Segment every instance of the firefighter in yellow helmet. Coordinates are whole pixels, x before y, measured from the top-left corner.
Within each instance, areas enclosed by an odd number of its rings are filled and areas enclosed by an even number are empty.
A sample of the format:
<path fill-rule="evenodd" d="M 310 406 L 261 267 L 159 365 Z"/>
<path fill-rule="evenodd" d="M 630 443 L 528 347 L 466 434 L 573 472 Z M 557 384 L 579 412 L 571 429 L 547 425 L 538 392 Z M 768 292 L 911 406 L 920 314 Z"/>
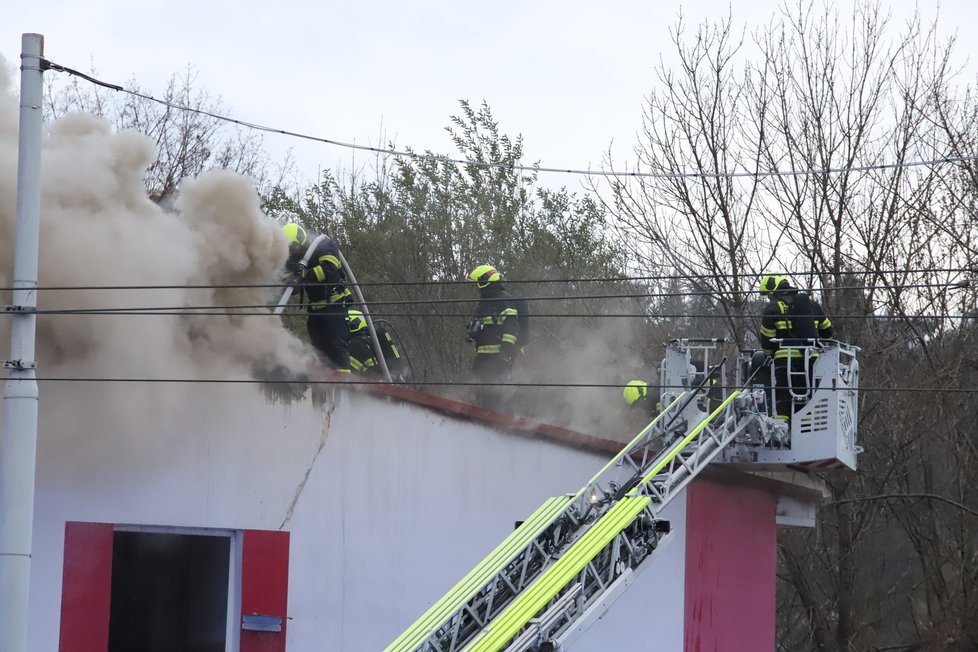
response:
<path fill-rule="evenodd" d="M 383 380 L 382 370 L 378 361 L 373 342 L 368 330 L 366 318 L 360 310 L 349 309 L 347 319 L 350 334 L 349 349 L 351 370 L 372 379 Z M 374 320 L 375 330 L 385 362 L 391 375 L 391 379 L 396 382 L 409 382 L 411 377 L 409 365 L 399 346 L 395 342 L 391 329 L 382 321 Z"/>
<path fill-rule="evenodd" d="M 350 365 L 353 372 L 369 376 L 379 376 L 379 366 L 371 339 L 368 332 L 366 319 L 361 311 L 352 308 L 348 310 L 346 319 L 350 335 L 349 344 Z"/>
<path fill-rule="evenodd" d="M 628 382 L 623 389 L 623 400 L 629 406 L 635 409 L 639 409 L 646 414 L 649 418 L 653 418 L 657 415 L 660 408 L 658 392 L 656 388 L 650 386 L 646 381 L 636 379 Z"/>
<path fill-rule="evenodd" d="M 317 350 L 327 357 L 338 372 L 350 373 L 350 363 L 348 347 L 349 333 L 346 321 L 347 306 L 352 300 L 352 293 L 346 286 L 346 275 L 341 262 L 338 244 L 335 239 L 324 236 L 313 238 L 300 224 L 288 223 L 283 226 L 283 231 L 289 243 L 289 257 L 286 263 L 286 270 L 294 276 L 305 296 L 307 308 L 307 329 L 310 341 Z"/>
<path fill-rule="evenodd" d="M 786 275 L 768 274 L 761 279 L 759 291 L 770 300 L 763 312 L 758 338 L 765 354 L 774 360 L 775 403 L 775 415 L 779 419 L 789 423 L 792 415 L 792 389 L 797 394 L 806 393 L 810 386 L 811 365 L 818 354 L 814 347 L 819 338 L 832 338 L 833 326 L 820 305 L 806 293 L 795 288 Z M 809 357 L 807 376 L 805 372 L 806 353 Z"/>
<path fill-rule="evenodd" d="M 475 344 L 475 356 L 472 369 L 475 380 L 486 384 L 478 387 L 476 397 L 479 403 L 497 409 L 503 408 L 511 392 L 506 388 L 491 383 L 509 383 L 514 360 L 519 350 L 520 319 L 519 304 L 503 287 L 501 274 L 492 265 L 484 264 L 473 269 L 468 278 L 476 284 L 480 294 L 480 301 L 473 317 L 468 326 L 468 339 Z"/>

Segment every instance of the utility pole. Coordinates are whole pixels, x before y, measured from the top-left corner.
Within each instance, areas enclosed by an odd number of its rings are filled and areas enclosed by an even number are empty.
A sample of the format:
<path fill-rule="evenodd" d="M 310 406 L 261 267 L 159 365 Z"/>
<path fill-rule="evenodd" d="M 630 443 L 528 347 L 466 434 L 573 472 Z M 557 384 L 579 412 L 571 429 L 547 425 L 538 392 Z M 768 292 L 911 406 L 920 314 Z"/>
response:
<path fill-rule="evenodd" d="M 38 403 L 38 388 L 35 371 L 36 302 L 40 208 L 40 168 L 42 125 L 42 78 L 43 36 L 39 34 L 22 34 L 20 110 L 15 245 L 12 303 L 4 308 L 11 318 L 11 355 L 2 363 L 7 372 L 3 401 L 2 423 L 0 427 L 0 649 L 4 652 L 26 652 L 35 480 Z"/>

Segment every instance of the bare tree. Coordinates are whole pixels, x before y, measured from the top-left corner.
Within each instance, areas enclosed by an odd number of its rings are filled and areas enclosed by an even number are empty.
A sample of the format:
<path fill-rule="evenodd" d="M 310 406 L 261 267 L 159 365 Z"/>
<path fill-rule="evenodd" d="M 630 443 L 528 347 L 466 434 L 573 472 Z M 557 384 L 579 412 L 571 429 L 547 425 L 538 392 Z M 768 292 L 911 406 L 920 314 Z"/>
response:
<path fill-rule="evenodd" d="M 680 64 L 677 72 L 661 62 L 656 70 L 659 85 L 651 93 L 644 113 L 642 142 L 636 149 L 635 171 L 646 175 L 612 181 L 609 209 L 618 217 L 635 264 L 654 273 L 673 273 L 684 278 L 687 289 L 710 296 L 727 319 L 727 326 L 735 341 L 743 346 L 746 336 L 743 322 L 749 290 L 753 288 L 756 274 L 770 262 L 770 253 L 780 234 L 762 222 L 749 219 L 756 207 L 762 180 L 753 174 L 760 171 L 762 153 L 757 124 L 750 116 L 769 112 L 769 98 L 762 94 L 751 94 L 753 70 L 736 67 L 743 43 L 735 37 L 730 16 L 715 26 L 707 24 L 696 29 L 687 43 L 686 25 L 681 18 L 672 33 Z"/>
<path fill-rule="evenodd" d="M 688 292 L 706 291 L 739 345 L 750 340 L 749 295 L 762 271 L 792 270 L 804 285 L 819 289 L 841 336 L 863 347 L 862 376 L 871 384 L 862 401 L 860 436 L 865 449 L 859 474 L 825 475 L 833 495 L 814 532 L 784 532 L 779 542 L 779 644 L 784 650 L 965 649 L 975 645 L 974 625 L 963 614 L 974 613 L 974 575 L 968 560 L 978 558 L 978 524 L 966 506 L 975 504 L 976 465 L 973 425 L 978 409 L 975 393 L 955 393 L 955 388 L 976 386 L 964 343 L 973 342 L 975 301 L 973 285 L 978 179 L 971 157 L 978 147 L 973 91 L 955 88 L 954 40 L 944 41 L 918 16 L 895 33 L 879 2 L 860 2 L 844 17 L 830 5 L 790 4 L 749 42 L 735 37 L 730 16 L 686 34 L 681 17 L 673 33 L 679 64 L 673 69 L 661 63 L 647 106 L 634 170 L 646 175 L 614 182 L 607 203 L 640 265 L 675 272 Z"/>
<path fill-rule="evenodd" d="M 288 159 L 273 167 L 264 148 L 262 138 L 255 133 L 233 125 L 219 117 L 227 111 L 222 102 L 200 87 L 196 71 L 189 66 L 181 73 L 171 76 L 164 91 L 154 100 L 148 98 L 153 94 L 143 89 L 133 80 L 126 85 L 126 92 L 111 91 L 75 76 L 67 78 L 52 76 L 47 81 L 45 109 L 47 119 L 56 120 L 71 112 L 86 112 L 107 119 L 117 130 L 132 129 L 145 134 L 156 142 L 158 157 L 147 172 L 146 185 L 149 195 L 158 201 L 173 196 L 182 180 L 212 168 L 228 169 L 254 178 L 260 191 L 266 191 L 277 185 L 281 187 L 293 166 Z"/>

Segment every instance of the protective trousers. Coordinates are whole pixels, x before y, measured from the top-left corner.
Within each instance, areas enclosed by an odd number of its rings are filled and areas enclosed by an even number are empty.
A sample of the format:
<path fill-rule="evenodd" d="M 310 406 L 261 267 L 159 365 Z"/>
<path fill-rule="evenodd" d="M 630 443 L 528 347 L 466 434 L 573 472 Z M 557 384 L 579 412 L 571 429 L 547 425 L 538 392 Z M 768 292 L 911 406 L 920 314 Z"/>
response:
<path fill-rule="evenodd" d="M 473 364 L 473 376 L 478 383 L 509 383 L 511 376 L 512 362 L 499 353 L 494 354 L 477 354 Z M 487 384 L 476 386 L 476 401 L 481 404 L 491 409 L 500 410 L 507 406 L 512 392 L 510 387 L 501 385 Z"/>
<path fill-rule="evenodd" d="M 804 358 L 798 357 L 789 358 L 778 358 L 774 359 L 775 381 L 775 392 L 776 414 L 777 418 L 790 422 L 793 411 L 793 395 L 807 394 L 811 386 L 811 366 L 805 375 Z M 789 369 L 791 373 L 789 379 Z"/>
<path fill-rule="evenodd" d="M 350 371 L 349 347 L 349 329 L 346 321 L 347 307 L 341 304 L 328 304 L 320 308 L 308 311 L 307 328 L 310 341 L 316 349 L 326 356 L 335 368 L 340 371 Z"/>

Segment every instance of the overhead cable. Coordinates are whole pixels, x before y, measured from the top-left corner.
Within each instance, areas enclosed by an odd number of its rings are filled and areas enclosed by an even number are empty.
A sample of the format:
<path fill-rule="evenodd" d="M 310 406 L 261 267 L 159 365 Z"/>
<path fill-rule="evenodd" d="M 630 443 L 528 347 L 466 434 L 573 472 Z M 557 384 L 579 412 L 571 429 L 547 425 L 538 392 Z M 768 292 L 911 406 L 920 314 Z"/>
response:
<path fill-rule="evenodd" d="M 520 284 L 592 283 L 627 283 L 645 281 L 662 281 L 722 279 L 740 278 L 744 279 L 761 278 L 763 274 L 745 274 L 686 274 L 552 279 L 542 278 L 520 279 L 506 279 L 503 283 L 507 285 Z M 136 285 L 66 285 L 36 286 L 37 291 L 111 290 L 215 289 L 260 288 L 282 287 L 282 283 L 238 283 L 232 284 Z M 940 273 L 955 274 L 968 273 L 978 275 L 978 268 L 958 267 L 954 268 L 930 268 L 854 271 L 840 272 L 840 276 L 869 276 L 915 274 L 936 274 Z M 459 280 L 379 281 L 345 283 L 349 286 L 374 287 L 473 285 L 471 279 Z M 837 286 L 830 289 L 876 289 L 883 287 L 903 288 L 905 286 L 882 286 L 876 285 L 854 286 Z M 782 272 L 789 276 L 819 275 L 808 271 L 790 272 Z M 0 287 L 0 291 L 12 291 L 14 287 Z M 967 279 L 956 283 L 970 284 Z M 686 291 L 675 295 L 687 295 Z"/>
<path fill-rule="evenodd" d="M 119 308 L 46 309 L 33 310 L 31 314 L 58 316 L 234 316 L 282 317 L 270 311 L 274 304 L 255 304 L 257 305 L 220 307 L 212 306 L 190 306 L 167 308 L 141 308 L 137 307 Z M 761 319 L 761 314 L 677 313 L 660 313 L 656 312 L 636 313 L 534 313 L 530 316 L 534 319 L 549 318 L 555 319 L 584 318 L 696 319 Z M 905 315 L 885 314 L 847 314 L 831 315 L 834 320 L 939 320 L 978 319 L 978 312 L 971 314 L 909 314 Z M 472 318 L 472 313 L 377 312 L 372 310 L 371 315 L 377 318 Z M 302 308 L 308 304 L 289 304 L 295 308 Z M 361 304 L 353 303 L 349 307 L 355 308 Z M 287 313 L 302 316 L 302 312 Z"/>
<path fill-rule="evenodd" d="M 115 84 L 94 78 L 79 71 L 42 58 L 43 69 L 67 73 L 80 77 L 91 83 L 178 110 L 202 115 L 257 131 L 277 134 L 355 150 L 421 161 L 488 168 L 497 168 L 540 173 L 555 173 L 612 178 L 660 178 L 665 179 L 688 178 L 712 179 L 721 178 L 752 178 L 813 176 L 832 175 L 853 172 L 864 172 L 973 162 L 978 160 L 978 155 L 945 157 L 934 159 L 808 170 L 780 170 L 776 169 L 738 172 L 722 171 L 676 172 L 633 172 L 609 170 L 597 170 L 477 161 L 432 154 L 419 154 L 409 149 L 403 150 L 360 145 L 263 125 L 168 101 Z"/>
<path fill-rule="evenodd" d="M 756 289 L 744 290 L 699 290 L 660 292 L 615 293 L 580 295 L 560 295 L 521 297 L 528 301 L 577 301 L 597 299 L 633 299 L 710 297 L 740 295 L 754 295 L 758 293 Z M 972 286 L 969 281 L 948 283 L 895 284 L 877 287 L 860 285 L 836 286 L 826 290 L 834 292 L 853 290 L 894 290 L 917 289 L 966 289 Z M 369 306 L 390 305 L 442 304 L 461 303 L 478 303 L 483 300 L 477 296 L 456 298 L 390 299 L 369 301 Z M 148 289 L 161 286 L 100 286 L 100 290 L 125 290 Z M 215 289 L 241 286 L 186 286 L 187 289 Z M 253 287 L 284 287 L 281 285 L 263 285 Z M 165 310 L 166 308 L 148 308 L 144 310 Z M 223 308 L 232 308 L 237 306 L 219 306 Z M 183 309 L 181 305 L 173 309 Z M 83 289 L 94 289 L 88 286 Z M 176 290 L 179 285 L 171 288 Z"/>
<path fill-rule="evenodd" d="M 621 389 L 625 383 L 507 382 L 450 381 L 426 381 L 394 382 L 346 379 L 338 380 L 316 380 L 300 378 L 292 379 L 270 379 L 266 380 L 226 378 L 150 378 L 128 377 L 39 377 L 35 379 L 9 378 L 8 381 L 26 380 L 44 382 L 151 384 L 242 384 L 275 385 L 378 385 L 411 387 L 420 386 L 489 386 L 533 388 L 553 387 L 558 388 L 612 388 Z M 887 392 L 944 393 L 973 394 L 978 393 L 978 388 L 940 388 L 911 386 L 909 387 L 859 387 L 859 392 Z M 819 387 L 821 391 L 851 391 L 851 388 Z M 687 387 L 678 385 L 662 385 L 659 389 L 688 389 Z M 722 390 L 741 390 L 745 388 L 733 386 L 718 386 Z"/>

